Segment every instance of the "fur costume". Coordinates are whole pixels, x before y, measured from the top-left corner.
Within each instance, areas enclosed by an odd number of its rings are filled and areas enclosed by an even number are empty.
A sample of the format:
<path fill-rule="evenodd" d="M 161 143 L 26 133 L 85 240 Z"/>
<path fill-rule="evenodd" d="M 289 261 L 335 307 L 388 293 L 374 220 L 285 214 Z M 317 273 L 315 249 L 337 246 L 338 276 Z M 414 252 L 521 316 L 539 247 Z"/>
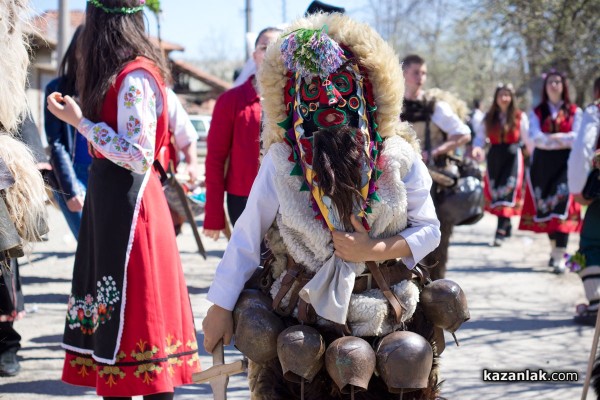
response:
<path fill-rule="evenodd" d="M 374 168 L 385 171 L 377 182 L 378 202 L 372 202 L 362 221 L 370 226 L 370 237 L 385 238 L 396 235 L 407 227 L 407 196 L 403 180 L 419 155 L 419 145 L 415 134 L 408 124 L 400 122 L 399 117 L 402 107 L 404 85 L 398 59 L 389 45 L 371 28 L 340 14 L 316 14 L 295 22 L 287 30 L 267 51 L 258 77 L 264 114 L 262 141 L 265 151 L 269 151 L 277 172 L 274 184 L 280 204 L 276 221 L 267 234 L 267 243 L 275 258 L 270 270 L 274 281 L 270 290 L 271 297 L 276 297 L 287 267 L 286 254 L 290 256 L 310 273 L 317 273 L 334 252 L 331 232 L 314 214 L 314 202 L 311 210 L 311 191 L 300 190 L 304 176 L 295 172 L 295 153 L 282 122 L 290 119 L 290 103 L 286 104 L 290 76 L 282 58 L 282 45 L 288 36 L 303 29 L 325 32 L 332 39 L 350 52 L 352 59 L 358 65 L 372 91 L 370 95 L 377 107 L 368 110 L 376 118 L 372 125 L 375 140 L 383 142 Z M 405 280 L 391 287 L 405 309 L 402 322 L 397 325 L 390 316 L 390 305 L 378 288 L 351 295 L 347 324 L 353 335 L 361 336 L 374 345 L 383 336 L 397 329 L 408 328 L 420 334 L 432 343 L 435 356 L 427 389 L 403 395 L 405 399 L 434 399 L 440 390 L 437 380 L 437 353 L 433 336 L 433 326 L 423 318 L 418 304 L 419 288 L 413 281 Z M 253 399 L 300 399 L 300 385 L 283 380 L 280 362 L 277 358 L 263 365 L 250 363 L 249 378 Z M 305 385 L 305 399 L 341 399 L 350 397 L 341 393 L 323 368 L 312 382 Z M 381 379 L 373 375 L 369 392 L 356 394 L 356 399 L 376 399 L 397 398 L 398 394 L 391 394 Z M 317 325 L 327 344 L 340 335 L 330 322 L 320 318 Z M 298 325 L 295 313 L 283 319 L 286 326 Z M 290 297 L 289 291 L 280 304 L 287 305 Z M 364 264 L 359 264 L 360 269 L 364 270 Z"/>
<path fill-rule="evenodd" d="M 7 132 L 15 132 L 27 109 L 27 99 L 25 91 L 25 87 L 29 62 L 28 51 L 28 44 L 24 30 L 25 23 L 23 19 L 29 10 L 28 1 L 0 0 L 0 42 L 3 54 L 0 60 L 0 71 L 4 78 L 0 80 L 0 123 L 3 128 L 0 131 Z"/>
<path fill-rule="evenodd" d="M 28 49 L 23 18 L 30 12 L 27 0 L 0 0 L 0 43 L 3 53 L 0 64 L 0 146 L 0 316 L 0 376 L 14 376 L 21 370 L 16 354 L 20 347 L 21 337 L 13 327 L 13 322 L 24 314 L 24 308 L 17 258 L 23 255 L 23 248 L 28 242 L 40 240 L 41 235 L 47 232 L 44 183 L 41 174 L 38 170 L 32 152 L 22 143 L 11 135 L 17 133 L 27 111 L 27 100 L 25 90 L 27 70 L 29 63 Z"/>
<path fill-rule="evenodd" d="M 280 288 L 286 254 L 290 254 L 296 261 L 304 265 L 310 272 L 315 273 L 333 253 L 333 245 L 330 230 L 323 229 L 321 221 L 314 219 L 312 209 L 308 207 L 310 192 L 297 192 L 302 177 L 289 175 L 294 164 L 289 162 L 290 147 L 280 142 L 271 146 L 271 154 L 277 170 L 275 185 L 280 201 L 280 212 L 277 216 L 277 226 L 283 245 L 279 243 L 272 246 L 274 234 L 270 234 L 269 245 L 277 261 L 273 276 L 275 280 L 271 289 L 271 294 L 274 298 Z M 378 182 L 381 201 L 374 203 L 372 207 L 373 211 L 367 218 L 371 226 L 370 236 L 382 238 L 390 237 L 401 232 L 407 225 L 407 205 L 406 192 L 402 179 L 408 172 L 416 155 L 412 147 L 401 138 L 396 136 L 385 140 L 382 155 L 383 164 L 382 169 L 386 171 Z M 354 336 L 379 336 L 389 333 L 398 327 L 390 322 L 388 316 L 389 311 L 387 301 L 379 290 L 375 289 L 363 293 L 352 295 L 347 322 Z M 411 317 L 418 301 L 419 291 L 414 283 L 404 281 L 392 287 L 406 311 L 403 315 L 403 322 Z M 282 305 L 287 306 L 290 293 L 282 300 Z M 363 263 L 362 270 L 366 269 Z"/>
<path fill-rule="evenodd" d="M 285 31 L 288 33 L 301 28 L 320 28 L 327 24 L 329 36 L 341 43 L 353 43 L 352 50 L 358 62 L 367 70 L 373 86 L 373 95 L 377 103 L 377 114 L 378 132 L 383 139 L 397 135 L 402 137 L 418 151 L 419 146 L 414 132 L 407 123 L 399 123 L 398 118 L 401 112 L 404 93 L 404 83 L 398 58 L 391 47 L 369 26 L 352 20 L 342 14 L 316 14 L 295 22 Z M 264 116 L 262 138 L 265 153 L 273 143 L 282 142 L 285 133 L 278 124 L 287 118 L 286 107 L 284 103 L 284 88 L 287 82 L 286 70 L 280 54 L 280 47 L 285 36 L 285 32 L 276 42 L 267 49 L 264 61 L 257 76 L 261 94 Z"/>
<path fill-rule="evenodd" d="M 451 217 L 440 212 L 437 206 L 435 194 L 436 190 L 432 188 L 437 215 L 440 221 L 441 237 L 440 245 L 422 261 L 424 265 L 430 266 L 434 266 L 430 271 L 432 280 L 445 278 L 448 258 L 448 251 L 450 240 L 453 230 L 453 223 L 451 222 Z M 430 113 L 427 119 L 430 119 L 435 109 L 435 103 L 437 100 L 446 102 L 462 121 L 466 121 L 468 114 L 468 108 L 465 102 L 461 100 L 451 93 L 437 88 L 433 88 L 425 91 L 424 96 L 422 100 L 413 101 L 408 103 L 421 103 L 424 108 Z M 407 109 L 400 119 L 410 121 L 422 148 L 425 146 L 425 140 L 426 122 L 419 118 L 415 122 L 412 115 L 406 115 Z M 446 141 L 447 135 L 435 124 L 429 122 L 431 148 L 435 148 Z"/>
<path fill-rule="evenodd" d="M 39 240 L 46 230 L 45 190 L 43 180 L 30 150 L 24 144 L 12 137 L 27 112 L 27 101 L 25 89 L 27 70 L 29 63 L 28 50 L 23 18 L 29 10 L 28 1 L 0 0 L 0 43 L 2 43 L 3 56 L 0 60 L 0 74 L 11 79 L 0 79 L 0 158 L 8 168 L 3 173 L 5 179 L 14 180 L 14 183 L 7 184 L 3 191 L 3 196 L 12 222 L 19 236 L 25 243 Z"/>

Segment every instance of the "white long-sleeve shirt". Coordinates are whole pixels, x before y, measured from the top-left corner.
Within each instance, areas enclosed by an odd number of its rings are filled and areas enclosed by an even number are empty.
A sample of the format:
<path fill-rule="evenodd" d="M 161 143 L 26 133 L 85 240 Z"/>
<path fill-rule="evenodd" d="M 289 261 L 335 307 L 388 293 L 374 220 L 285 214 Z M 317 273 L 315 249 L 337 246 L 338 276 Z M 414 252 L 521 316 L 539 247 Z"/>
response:
<path fill-rule="evenodd" d="M 469 128 L 456 114 L 448 103 L 440 100 L 435 102 L 434 112 L 430 120 L 443 131 L 447 133 L 448 137 L 455 136 L 466 136 L 470 137 L 471 133 Z"/>
<path fill-rule="evenodd" d="M 177 149 L 184 149 L 187 145 L 192 145 L 197 142 L 198 135 L 188 115 L 176 94 L 169 88 L 166 89 L 167 97 L 169 125 L 169 130 L 173 133 Z"/>
<path fill-rule="evenodd" d="M 581 124 L 574 141 L 572 147 L 568 162 L 568 181 L 569 191 L 574 194 L 579 194 L 583 189 L 591 169 L 591 161 L 596 149 L 600 133 L 600 112 L 597 105 L 594 104 L 587 107 L 583 113 Z"/>
<path fill-rule="evenodd" d="M 524 138 L 529 154 L 533 153 L 534 148 L 538 148 L 544 150 L 558 150 L 571 148 L 577 132 L 581 123 L 582 112 L 581 108 L 577 108 L 574 118 L 572 129 L 570 132 L 547 134 L 541 131 L 541 123 L 538 117 L 533 110 L 529 114 L 530 125 L 529 126 L 528 137 Z M 552 118 L 555 119 L 563 104 L 562 100 L 558 105 L 548 103 Z"/>
<path fill-rule="evenodd" d="M 236 223 L 228 246 L 222 259 L 217 268 L 216 274 L 207 296 L 208 300 L 228 310 L 232 310 L 246 281 L 250 278 L 260 263 L 260 243 L 275 219 L 279 208 L 279 202 L 274 183 L 275 167 L 269 152 L 263 160 L 253 185 L 244 211 Z M 439 223 L 430 194 L 431 178 L 424 163 L 420 160 L 414 162 L 412 168 L 403 180 L 407 193 L 408 227 L 399 234 L 406 240 L 413 257 L 406 257 L 402 260 L 410 269 L 438 246 L 440 239 Z"/>
<path fill-rule="evenodd" d="M 149 73 L 141 69 L 130 72 L 123 80 L 118 94 L 117 117 L 117 132 L 104 122 L 94 123 L 83 117 L 77 129 L 83 135 L 100 154 L 120 166 L 143 175 L 151 166 L 154 160 L 155 150 L 157 118 L 162 112 L 163 100 L 157 83 Z"/>

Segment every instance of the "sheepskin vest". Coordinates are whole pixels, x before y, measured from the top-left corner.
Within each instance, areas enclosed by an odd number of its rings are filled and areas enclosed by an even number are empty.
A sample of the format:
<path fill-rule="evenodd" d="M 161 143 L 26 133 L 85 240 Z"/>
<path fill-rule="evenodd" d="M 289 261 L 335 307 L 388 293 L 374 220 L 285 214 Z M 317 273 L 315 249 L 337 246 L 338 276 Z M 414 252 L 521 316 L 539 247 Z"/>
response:
<path fill-rule="evenodd" d="M 404 108 L 401 116 L 401 120 L 409 122 L 412 126 L 416 133 L 417 137 L 425 150 L 426 142 L 426 131 L 427 127 L 429 125 L 431 149 L 438 147 L 446 141 L 446 133 L 441 130 L 438 126 L 431 121 L 435 108 L 435 98 L 428 98 L 426 97 L 419 100 L 404 100 Z"/>
<path fill-rule="evenodd" d="M 324 226 L 322 221 L 316 219 L 310 203 L 310 191 L 300 191 L 303 177 L 290 175 L 294 165 L 289 159 L 291 149 L 286 143 L 274 143 L 269 150 L 276 169 L 275 186 L 280 205 L 275 224 L 267 234 L 267 240 L 276 260 L 273 264 L 273 274 L 274 282 L 270 292 L 274 298 L 281 286 L 280 282 L 286 266 L 285 255 L 290 254 L 296 262 L 304 265 L 307 270 L 315 274 L 334 252 L 331 232 Z M 377 183 L 380 200 L 371 204 L 372 213 L 366 216 L 371 227 L 370 236 L 374 238 L 386 238 L 399 234 L 407 225 L 407 196 L 403 179 L 411 168 L 416 156 L 415 148 L 398 135 L 385 139 L 378 166 L 383 172 Z M 388 305 L 382 293 L 376 288 L 359 294 L 353 294 L 350 303 L 348 318 L 348 325 L 355 336 L 383 335 L 390 332 L 395 328 L 388 319 Z M 404 320 L 410 318 L 418 300 L 418 288 L 412 282 L 404 281 L 392 287 L 407 310 Z M 287 306 L 289 294 L 282 301 L 282 305 Z"/>

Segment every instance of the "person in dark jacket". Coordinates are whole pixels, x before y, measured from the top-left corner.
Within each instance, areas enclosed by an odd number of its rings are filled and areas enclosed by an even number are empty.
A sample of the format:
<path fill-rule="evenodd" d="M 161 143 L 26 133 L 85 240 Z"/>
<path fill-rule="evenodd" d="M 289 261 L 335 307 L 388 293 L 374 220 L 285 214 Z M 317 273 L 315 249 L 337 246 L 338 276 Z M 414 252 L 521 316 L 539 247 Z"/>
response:
<path fill-rule="evenodd" d="M 73 127 L 57 118 L 45 108 L 45 129 L 50 152 L 50 161 L 56 184 L 55 191 L 55 198 L 73 234 L 77 239 L 81 222 L 83 204 L 87 186 L 88 172 L 91 161 L 87 148 L 87 140 Z M 59 77 L 50 82 L 46 87 L 46 98 L 50 93 L 57 92 L 76 96 L 76 78 L 78 61 L 76 55 L 77 40 L 84 26 L 80 25 L 76 30 L 60 66 Z"/>

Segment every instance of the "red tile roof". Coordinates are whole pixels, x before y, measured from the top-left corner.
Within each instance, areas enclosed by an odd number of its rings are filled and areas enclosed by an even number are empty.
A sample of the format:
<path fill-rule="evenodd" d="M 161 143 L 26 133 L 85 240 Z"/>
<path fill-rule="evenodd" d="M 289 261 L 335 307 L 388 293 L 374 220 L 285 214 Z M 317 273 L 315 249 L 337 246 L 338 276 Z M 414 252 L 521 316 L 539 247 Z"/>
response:
<path fill-rule="evenodd" d="M 171 60 L 173 65 L 174 69 L 179 69 L 185 72 L 208 85 L 209 86 L 222 92 L 232 87 L 232 84 L 206 72 L 190 63 L 180 60 Z"/>

